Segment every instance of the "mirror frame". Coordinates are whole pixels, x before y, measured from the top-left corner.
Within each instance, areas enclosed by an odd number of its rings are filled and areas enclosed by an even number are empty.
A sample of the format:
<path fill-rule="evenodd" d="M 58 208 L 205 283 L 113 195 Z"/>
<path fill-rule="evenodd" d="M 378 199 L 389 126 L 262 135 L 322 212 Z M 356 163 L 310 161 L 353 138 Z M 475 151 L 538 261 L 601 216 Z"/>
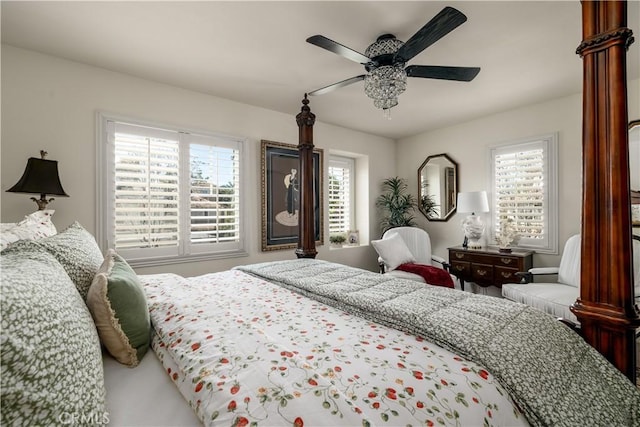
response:
<path fill-rule="evenodd" d="M 440 222 L 448 221 L 457 211 L 457 203 L 458 183 L 459 165 L 449 156 L 445 152 L 427 157 L 418 169 L 417 177 L 418 183 L 418 209 L 429 221 Z M 454 169 L 454 178 L 453 182 L 454 188 L 453 194 L 454 196 L 452 209 L 443 216 L 436 218 L 429 217 L 422 207 L 421 201 L 422 199 L 422 188 L 421 171 L 426 167 L 430 160 L 436 159 L 437 158 L 444 158 L 452 164 Z"/>

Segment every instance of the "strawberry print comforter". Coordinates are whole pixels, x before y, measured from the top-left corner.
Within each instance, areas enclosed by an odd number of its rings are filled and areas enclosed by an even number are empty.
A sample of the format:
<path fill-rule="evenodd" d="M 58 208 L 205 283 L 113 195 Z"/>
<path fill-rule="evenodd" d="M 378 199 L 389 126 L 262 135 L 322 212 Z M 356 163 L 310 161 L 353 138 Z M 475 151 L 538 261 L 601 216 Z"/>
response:
<path fill-rule="evenodd" d="M 232 270 L 187 279 L 171 274 L 141 276 L 147 296 L 155 334 L 151 344 L 172 380 L 205 425 L 238 426 L 416 426 L 433 425 L 454 426 L 527 425 L 527 421 L 504 389 L 485 368 L 423 339 L 352 315 L 241 271 Z"/>
<path fill-rule="evenodd" d="M 428 340 L 458 355 L 479 363 L 497 379 L 533 426 L 640 426 L 640 391 L 618 370 L 578 335 L 551 316 L 532 307 L 503 299 L 422 284 L 339 264 L 313 259 L 299 259 L 241 266 L 236 268 L 335 308 Z"/>

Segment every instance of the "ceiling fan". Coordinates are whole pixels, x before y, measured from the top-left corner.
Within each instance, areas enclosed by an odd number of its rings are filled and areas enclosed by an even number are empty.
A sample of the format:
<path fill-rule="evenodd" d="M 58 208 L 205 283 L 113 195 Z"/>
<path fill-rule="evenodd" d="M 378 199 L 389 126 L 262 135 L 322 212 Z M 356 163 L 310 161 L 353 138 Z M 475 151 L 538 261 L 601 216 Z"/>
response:
<path fill-rule="evenodd" d="M 374 100 L 374 105 L 384 110 L 386 116 L 389 117 L 389 109 L 398 104 L 397 98 L 406 88 L 406 77 L 415 77 L 462 81 L 472 81 L 481 69 L 477 67 L 467 67 L 410 65 L 405 68 L 405 64 L 425 49 L 465 22 L 467 18 L 463 13 L 451 7 L 446 7 L 428 22 L 405 43 L 399 40 L 393 34 L 385 34 L 378 37 L 376 41 L 367 48 L 364 55 L 354 50 L 321 35 L 315 35 L 308 38 L 307 42 L 337 54 L 345 58 L 363 65 L 367 73 L 344 80 L 311 92 L 308 95 L 321 95 L 357 82 L 365 80 L 365 93 Z"/>

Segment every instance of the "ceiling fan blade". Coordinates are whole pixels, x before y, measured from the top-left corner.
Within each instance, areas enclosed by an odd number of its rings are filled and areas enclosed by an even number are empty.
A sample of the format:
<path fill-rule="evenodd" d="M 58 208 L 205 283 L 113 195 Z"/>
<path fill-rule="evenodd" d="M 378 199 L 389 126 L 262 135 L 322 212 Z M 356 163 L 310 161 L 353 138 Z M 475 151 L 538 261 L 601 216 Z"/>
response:
<path fill-rule="evenodd" d="M 330 51 L 341 56 L 353 61 L 364 65 L 370 63 L 371 61 L 368 57 L 356 51 L 321 35 L 315 35 L 306 39 L 307 42 Z"/>
<path fill-rule="evenodd" d="M 400 62 L 406 62 L 440 39 L 466 21 L 467 19 L 465 15 L 459 11 L 451 7 L 446 7 L 434 17 L 409 39 L 395 54 L 395 58 L 400 59 Z"/>
<path fill-rule="evenodd" d="M 470 81 L 474 79 L 480 71 L 480 67 L 463 67 L 441 66 L 434 66 L 412 65 L 405 68 L 408 77 L 416 77 L 438 79 L 460 81 Z"/>
<path fill-rule="evenodd" d="M 339 88 L 355 83 L 364 79 L 365 75 L 359 75 L 333 84 L 314 91 L 308 93 L 308 95 L 321 95 L 332 91 Z"/>

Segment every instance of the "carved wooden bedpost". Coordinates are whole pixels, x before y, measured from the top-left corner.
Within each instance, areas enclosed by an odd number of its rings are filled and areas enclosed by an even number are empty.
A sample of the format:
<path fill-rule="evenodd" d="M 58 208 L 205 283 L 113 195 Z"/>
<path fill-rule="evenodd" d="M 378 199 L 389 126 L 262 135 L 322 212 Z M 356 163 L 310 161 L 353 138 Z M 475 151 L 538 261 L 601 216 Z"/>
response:
<path fill-rule="evenodd" d="M 299 229 L 298 246 L 295 252 L 298 258 L 314 258 L 317 254 L 315 247 L 315 223 L 313 154 L 313 126 L 315 122 L 315 115 L 311 112 L 306 94 L 305 94 L 301 111 L 295 118 L 299 128 L 299 143 L 298 148 L 299 152 L 300 172 L 300 206 L 298 215 L 299 219 Z"/>
<path fill-rule="evenodd" d="M 626 1 L 582 1 L 583 41 L 576 50 L 583 60 L 583 164 L 581 294 L 572 309 L 581 323 L 585 339 L 635 383 L 635 330 L 640 324 L 633 297 L 634 287 L 632 280 L 633 274 L 630 204 L 626 59 L 626 50 L 633 41 L 632 32 L 626 26 Z"/>

